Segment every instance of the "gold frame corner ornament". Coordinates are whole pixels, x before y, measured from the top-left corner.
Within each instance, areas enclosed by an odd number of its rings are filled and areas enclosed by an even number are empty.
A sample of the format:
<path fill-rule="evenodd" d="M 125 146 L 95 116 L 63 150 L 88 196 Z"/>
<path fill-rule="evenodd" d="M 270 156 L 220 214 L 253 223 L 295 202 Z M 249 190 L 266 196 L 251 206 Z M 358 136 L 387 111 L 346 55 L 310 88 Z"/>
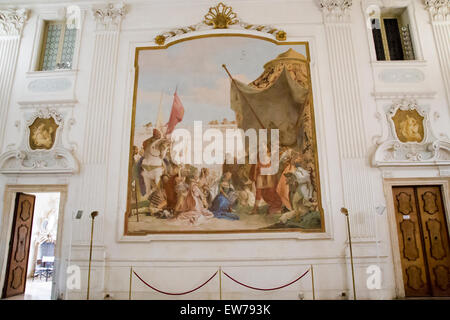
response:
<path fill-rule="evenodd" d="M 154 38 L 156 39 L 154 39 L 156 44 L 159 45 L 164 45 L 165 43 L 166 37 L 163 35 L 159 35 Z"/>
<path fill-rule="evenodd" d="M 286 32 L 282 30 L 278 30 L 275 35 L 277 40 L 280 41 L 286 41 L 287 37 L 287 33 Z"/>
<path fill-rule="evenodd" d="M 231 6 L 228 6 L 222 2 L 220 2 L 215 6 L 209 8 L 208 12 L 204 15 L 204 19 L 199 24 L 178 28 L 159 34 L 154 38 L 154 42 L 159 46 L 164 46 L 167 39 L 179 35 L 185 34 L 190 32 L 202 30 L 207 27 L 213 30 L 218 29 L 229 29 L 229 26 L 234 25 L 238 25 L 245 30 L 251 30 L 270 34 L 270 35 L 274 36 L 277 41 L 287 41 L 287 33 L 283 30 L 278 29 L 267 25 L 262 25 L 250 24 L 242 21 L 233 10 Z"/>

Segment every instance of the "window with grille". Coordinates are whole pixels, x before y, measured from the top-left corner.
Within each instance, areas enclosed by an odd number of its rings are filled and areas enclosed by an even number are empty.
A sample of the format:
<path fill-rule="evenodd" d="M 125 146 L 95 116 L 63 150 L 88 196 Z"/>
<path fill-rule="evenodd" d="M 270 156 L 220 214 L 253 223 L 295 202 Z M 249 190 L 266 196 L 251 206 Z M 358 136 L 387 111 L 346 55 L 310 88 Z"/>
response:
<path fill-rule="evenodd" d="M 371 19 L 372 27 L 372 33 L 376 55 L 378 61 L 393 60 L 414 60 L 415 58 L 412 36 L 410 30 L 410 25 L 408 13 L 406 8 L 400 8 L 398 9 L 388 9 L 382 10 L 379 17 Z"/>
<path fill-rule="evenodd" d="M 62 69 L 71 69 L 75 47 L 77 33 L 77 29 L 73 28 L 68 28 L 64 21 L 47 21 L 45 24 L 45 29 L 42 47 L 41 59 L 39 71 L 48 71 Z"/>

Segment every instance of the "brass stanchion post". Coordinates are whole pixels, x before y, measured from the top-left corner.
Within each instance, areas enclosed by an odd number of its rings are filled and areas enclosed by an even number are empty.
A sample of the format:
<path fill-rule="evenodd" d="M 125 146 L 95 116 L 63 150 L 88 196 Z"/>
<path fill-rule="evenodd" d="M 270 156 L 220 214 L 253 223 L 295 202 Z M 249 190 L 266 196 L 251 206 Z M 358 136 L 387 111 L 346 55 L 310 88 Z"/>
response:
<path fill-rule="evenodd" d="M 354 300 L 356 300 L 356 296 L 355 279 L 354 272 L 353 257 L 352 250 L 351 233 L 349 217 L 348 209 L 344 208 L 341 208 L 341 213 L 342 213 L 346 216 L 348 233 L 348 237 L 350 254 L 350 258 L 352 275 L 353 293 Z"/>
<path fill-rule="evenodd" d="M 91 220 L 92 218 L 91 225 L 91 229 L 90 248 L 89 260 L 88 271 L 88 275 L 87 294 L 87 300 L 89 300 L 90 290 L 90 278 L 91 268 L 92 256 L 93 242 L 94 224 L 94 220 L 97 215 L 98 215 L 98 211 L 93 211 L 91 214 Z"/>
<path fill-rule="evenodd" d="M 219 284 L 220 296 L 220 300 L 222 300 L 222 279 L 221 281 L 222 277 L 221 279 L 222 270 L 220 266 L 219 269 Z"/>
<path fill-rule="evenodd" d="M 133 268 L 131 265 L 130 270 L 129 286 L 129 300 L 131 300 L 132 284 L 132 276 Z"/>
<path fill-rule="evenodd" d="M 314 274 L 313 265 L 310 266 L 311 274 L 312 288 L 312 292 L 313 300 L 315 300 L 315 293 L 314 278 Z"/>

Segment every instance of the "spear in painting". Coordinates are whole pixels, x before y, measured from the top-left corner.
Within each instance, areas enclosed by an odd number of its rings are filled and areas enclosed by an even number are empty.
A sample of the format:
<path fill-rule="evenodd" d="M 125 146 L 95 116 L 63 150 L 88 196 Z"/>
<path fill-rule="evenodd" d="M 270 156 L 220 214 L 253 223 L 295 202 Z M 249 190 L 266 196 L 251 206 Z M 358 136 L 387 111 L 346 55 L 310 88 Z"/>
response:
<path fill-rule="evenodd" d="M 161 127 L 163 122 L 162 113 L 162 105 L 163 95 L 163 91 L 161 91 L 160 102 L 159 102 L 157 118 L 156 125 L 156 127 L 159 131 Z"/>
<path fill-rule="evenodd" d="M 252 113 L 255 117 L 262 129 L 265 129 L 265 127 L 258 116 L 257 115 L 247 98 L 239 89 L 239 88 L 235 80 L 232 76 L 230 72 L 228 70 L 225 64 L 222 64 L 222 66 L 225 70 L 232 82 L 244 98 L 245 101 L 249 107 Z"/>
<path fill-rule="evenodd" d="M 137 191 L 139 180 L 139 176 L 135 177 L 135 186 L 134 190 L 135 196 L 135 208 L 136 212 L 137 222 L 139 222 L 138 202 L 138 189 Z M 134 157 L 135 156 L 133 153 L 133 164 L 134 162 L 133 168 L 136 165 Z M 131 213 L 130 211 L 130 215 L 131 217 Z"/>

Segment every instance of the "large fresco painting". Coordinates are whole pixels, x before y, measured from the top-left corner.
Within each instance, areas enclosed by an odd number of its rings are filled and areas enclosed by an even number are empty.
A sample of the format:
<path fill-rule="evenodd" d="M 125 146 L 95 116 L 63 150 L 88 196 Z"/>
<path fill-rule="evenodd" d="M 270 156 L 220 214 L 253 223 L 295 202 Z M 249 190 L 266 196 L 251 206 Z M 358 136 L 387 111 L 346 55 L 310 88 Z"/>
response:
<path fill-rule="evenodd" d="M 315 232 L 324 230 L 323 212 L 321 200 L 312 94 L 309 66 L 308 43 L 278 42 L 250 36 L 228 35 L 196 37 L 165 46 L 136 49 L 136 73 L 131 130 L 127 210 L 125 220 L 125 235 L 140 235 L 159 233 L 268 232 L 292 231 Z"/>

